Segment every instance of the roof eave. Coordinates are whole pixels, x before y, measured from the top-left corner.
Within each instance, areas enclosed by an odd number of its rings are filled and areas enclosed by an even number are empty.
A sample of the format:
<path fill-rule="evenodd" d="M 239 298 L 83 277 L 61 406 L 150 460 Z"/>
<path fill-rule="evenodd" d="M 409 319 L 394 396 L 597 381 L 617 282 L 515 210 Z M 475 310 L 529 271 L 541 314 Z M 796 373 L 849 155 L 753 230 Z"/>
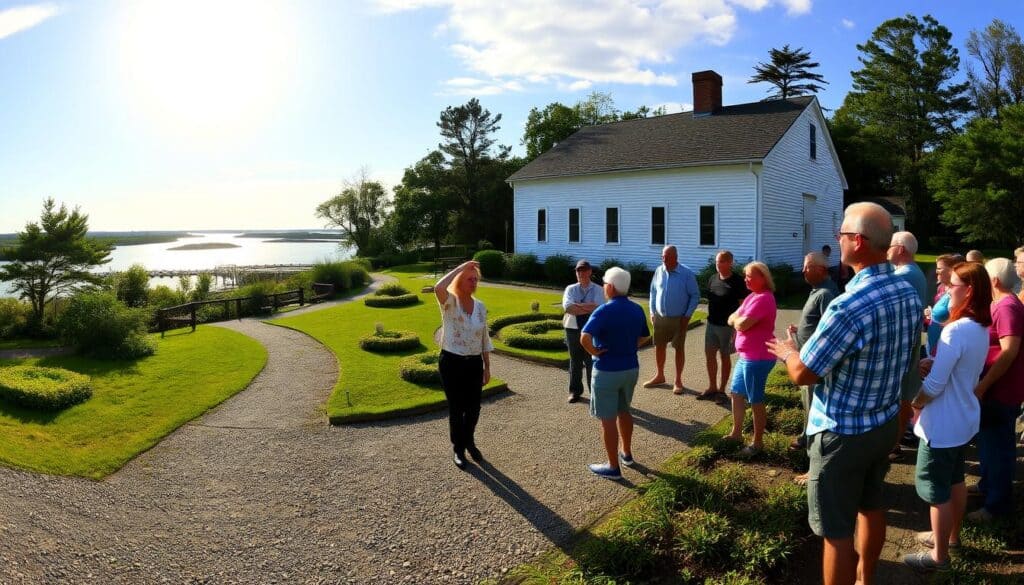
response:
<path fill-rule="evenodd" d="M 658 165 L 647 165 L 627 168 L 580 172 L 576 173 L 560 173 L 516 178 L 510 177 L 505 181 L 511 184 L 518 182 L 546 179 L 551 179 L 613 174 L 642 171 L 676 169 L 713 166 L 724 166 L 754 164 L 763 164 L 764 157 L 750 158 L 695 162 L 691 163 Z"/>

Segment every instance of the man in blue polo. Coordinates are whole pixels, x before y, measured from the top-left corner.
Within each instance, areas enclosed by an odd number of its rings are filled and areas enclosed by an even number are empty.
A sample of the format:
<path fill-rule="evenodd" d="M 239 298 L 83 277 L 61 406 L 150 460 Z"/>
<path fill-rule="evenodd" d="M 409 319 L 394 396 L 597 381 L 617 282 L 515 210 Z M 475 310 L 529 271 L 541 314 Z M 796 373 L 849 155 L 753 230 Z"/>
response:
<path fill-rule="evenodd" d="M 630 467 L 633 463 L 631 444 L 633 421 L 629 408 L 639 372 L 637 349 L 648 341 L 650 335 L 643 309 L 627 298 L 631 278 L 629 272 L 613 266 L 603 275 L 604 291 L 607 302 L 594 310 L 582 331 L 580 342 L 584 349 L 594 357 L 590 407 L 592 415 L 600 420 L 603 440 L 608 459 L 608 463 L 595 463 L 588 466 L 591 472 L 599 476 L 611 479 L 621 479 L 620 462 Z M 620 437 L 623 450 L 618 450 Z"/>
<path fill-rule="evenodd" d="M 815 331 L 799 351 L 792 337 L 768 342 L 769 349 L 785 363 L 790 377 L 796 384 L 815 384 L 806 432 L 810 467 L 808 482 L 809 523 L 814 533 L 824 538 L 823 561 L 823 582 L 827 585 L 853 585 L 856 581 L 871 584 L 885 537 L 885 503 L 882 498 L 883 481 L 889 466 L 888 454 L 897 437 L 902 380 L 910 367 L 917 367 L 923 306 L 914 287 L 895 274 L 885 255 L 893 232 L 891 216 L 882 207 L 871 203 L 857 203 L 848 207 L 838 237 L 842 261 L 856 271 L 844 293 L 830 302 Z"/>
<path fill-rule="evenodd" d="M 675 373 L 673 392 L 678 395 L 683 393 L 682 373 L 685 363 L 685 342 L 689 321 L 699 301 L 700 294 L 695 275 L 687 266 L 678 263 L 678 256 L 675 246 L 664 246 L 662 253 L 663 263 L 655 270 L 650 287 L 650 316 L 654 334 L 656 374 L 643 385 L 648 388 L 665 383 L 664 369 L 667 351 L 666 346 L 671 342 L 674 351 Z"/>

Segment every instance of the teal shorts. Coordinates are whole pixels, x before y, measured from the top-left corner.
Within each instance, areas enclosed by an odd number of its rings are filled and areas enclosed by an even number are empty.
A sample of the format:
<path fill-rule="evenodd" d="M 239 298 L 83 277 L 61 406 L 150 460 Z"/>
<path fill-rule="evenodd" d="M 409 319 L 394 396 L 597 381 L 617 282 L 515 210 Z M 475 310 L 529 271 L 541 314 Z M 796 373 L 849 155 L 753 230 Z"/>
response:
<path fill-rule="evenodd" d="M 595 369 L 592 374 L 590 409 L 592 416 L 601 419 L 613 419 L 620 413 L 629 411 L 632 398 L 639 374 L 639 368 L 620 371 L 603 371 Z"/>
<path fill-rule="evenodd" d="M 928 446 L 926 441 L 921 440 L 918 447 L 916 469 L 915 485 L 917 493 L 922 500 L 931 505 L 937 505 L 945 503 L 951 499 L 951 487 L 965 481 L 965 465 L 966 445 L 948 448 L 933 448 Z"/>

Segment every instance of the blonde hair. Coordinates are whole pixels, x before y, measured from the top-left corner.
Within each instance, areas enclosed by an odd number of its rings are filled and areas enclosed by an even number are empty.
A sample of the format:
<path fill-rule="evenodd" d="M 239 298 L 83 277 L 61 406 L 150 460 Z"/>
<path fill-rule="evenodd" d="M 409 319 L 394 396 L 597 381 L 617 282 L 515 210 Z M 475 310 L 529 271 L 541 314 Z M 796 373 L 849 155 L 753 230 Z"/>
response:
<path fill-rule="evenodd" d="M 481 273 L 479 267 L 475 265 L 470 265 L 457 274 L 447 288 L 447 291 L 451 294 L 459 298 L 459 288 L 464 277 L 469 271 L 475 272 L 478 280 L 481 278 Z"/>
<path fill-rule="evenodd" d="M 773 292 L 775 291 L 775 286 L 773 278 L 768 267 L 765 263 L 758 261 L 753 261 L 748 263 L 744 267 L 744 273 L 748 268 L 750 269 L 757 270 L 765 279 L 769 289 Z"/>

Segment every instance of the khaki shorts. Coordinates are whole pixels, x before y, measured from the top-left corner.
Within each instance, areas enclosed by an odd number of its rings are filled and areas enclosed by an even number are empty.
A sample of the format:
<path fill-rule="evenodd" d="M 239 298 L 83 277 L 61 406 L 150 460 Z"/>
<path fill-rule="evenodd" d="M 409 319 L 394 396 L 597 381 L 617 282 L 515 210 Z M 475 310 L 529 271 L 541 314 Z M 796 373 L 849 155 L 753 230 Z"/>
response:
<path fill-rule="evenodd" d="M 720 350 L 726 354 L 730 354 L 735 353 L 734 343 L 735 331 L 732 327 L 713 324 L 708 321 L 705 325 L 705 350 Z"/>
<path fill-rule="evenodd" d="M 653 341 L 656 346 L 663 346 L 671 341 L 673 349 L 679 349 L 683 347 L 685 343 L 687 329 L 681 326 L 681 317 L 666 317 L 655 314 L 653 318 Z"/>

